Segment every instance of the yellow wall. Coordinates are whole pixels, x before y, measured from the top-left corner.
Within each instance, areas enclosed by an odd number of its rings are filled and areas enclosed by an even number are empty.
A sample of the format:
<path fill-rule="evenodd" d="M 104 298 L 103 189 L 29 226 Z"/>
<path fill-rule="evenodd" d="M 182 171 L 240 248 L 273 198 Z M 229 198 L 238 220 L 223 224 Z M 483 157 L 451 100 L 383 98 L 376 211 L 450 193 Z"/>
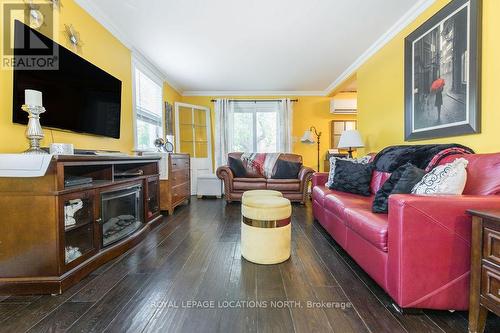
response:
<path fill-rule="evenodd" d="M 182 101 L 182 96 L 172 87 L 167 83 L 166 82 L 164 83 L 163 96 L 164 100 L 173 105 L 175 102 L 179 102 Z"/>
<path fill-rule="evenodd" d="M 41 146 L 47 146 L 53 142 L 73 143 L 75 148 L 102 149 L 129 151 L 133 148 L 132 97 L 131 74 L 131 52 L 98 23 L 72 0 L 65 0 L 59 14 L 59 36 L 55 36 L 56 41 L 65 47 L 70 48 L 66 39 L 63 34 L 64 30 L 64 24 L 72 24 L 79 33 L 84 44 L 79 55 L 116 77 L 122 81 L 122 98 L 121 135 L 120 139 L 107 138 L 89 135 L 71 133 L 62 131 L 44 129 L 45 137 Z M 27 148 L 27 141 L 24 134 L 25 126 L 12 123 L 12 99 L 13 83 L 12 78 L 13 72 L 9 70 L 0 70 L 0 152 L 19 152 Z M 69 104 L 67 112 L 72 112 Z"/>
<path fill-rule="evenodd" d="M 304 165 L 312 167 L 316 169 L 317 161 L 317 154 L 316 145 L 307 145 L 299 142 L 305 130 L 314 125 L 318 130 L 322 132 L 320 151 L 320 162 L 321 170 L 323 170 L 323 162 L 327 149 L 330 148 L 330 120 L 356 119 L 356 116 L 348 115 L 332 115 L 329 111 L 331 97 L 302 96 L 287 96 L 288 98 L 300 100 L 294 104 L 293 136 L 296 140 L 293 145 L 293 152 L 303 156 Z M 213 125 L 214 123 L 214 109 L 211 100 L 222 96 L 184 96 L 181 100 L 185 103 L 193 104 L 207 107 L 211 109 L 212 129 L 212 135 L 214 131 Z M 260 96 L 240 96 L 236 97 L 232 96 L 226 98 L 243 99 L 283 98 L 285 97 L 268 96 L 264 97 Z M 212 136 L 212 143 L 214 141 Z"/>
<path fill-rule="evenodd" d="M 357 70 L 358 98 L 358 126 L 365 140 L 366 152 L 376 152 L 389 145 L 400 144 L 404 143 L 404 38 L 450 1 L 439 0 L 424 13 Z M 422 141 L 411 143 L 448 143 L 452 142 L 467 145 L 479 152 L 500 152 L 500 60 L 500 0 L 484 0 L 483 7 L 482 106 L 482 134 L 471 135 Z"/>

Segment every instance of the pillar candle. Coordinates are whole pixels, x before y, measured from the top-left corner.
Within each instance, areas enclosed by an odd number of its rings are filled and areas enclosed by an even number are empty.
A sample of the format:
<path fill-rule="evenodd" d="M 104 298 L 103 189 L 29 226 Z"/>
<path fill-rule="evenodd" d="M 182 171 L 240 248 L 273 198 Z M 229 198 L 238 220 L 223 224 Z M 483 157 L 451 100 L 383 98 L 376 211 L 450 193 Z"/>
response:
<path fill-rule="evenodd" d="M 25 92 L 25 105 L 41 106 L 43 105 L 42 102 L 42 92 L 34 90 L 26 89 Z"/>

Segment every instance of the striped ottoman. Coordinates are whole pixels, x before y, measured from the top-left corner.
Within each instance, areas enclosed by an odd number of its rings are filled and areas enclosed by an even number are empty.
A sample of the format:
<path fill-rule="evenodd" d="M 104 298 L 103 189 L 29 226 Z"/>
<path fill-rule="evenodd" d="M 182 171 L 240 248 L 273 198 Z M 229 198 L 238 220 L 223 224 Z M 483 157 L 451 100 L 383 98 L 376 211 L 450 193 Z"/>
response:
<path fill-rule="evenodd" d="M 243 205 L 246 199 L 246 198 L 253 197 L 262 197 L 271 196 L 278 197 L 282 197 L 282 193 L 278 191 L 272 190 L 248 190 L 250 191 L 245 191 L 242 196 L 242 197 L 241 201 Z"/>
<path fill-rule="evenodd" d="M 291 205 L 289 200 L 281 197 L 273 196 L 252 196 L 246 197 L 242 205 L 241 240 L 241 254 L 248 261 L 260 264 L 276 264 L 285 261 L 290 257 L 291 249 Z"/>

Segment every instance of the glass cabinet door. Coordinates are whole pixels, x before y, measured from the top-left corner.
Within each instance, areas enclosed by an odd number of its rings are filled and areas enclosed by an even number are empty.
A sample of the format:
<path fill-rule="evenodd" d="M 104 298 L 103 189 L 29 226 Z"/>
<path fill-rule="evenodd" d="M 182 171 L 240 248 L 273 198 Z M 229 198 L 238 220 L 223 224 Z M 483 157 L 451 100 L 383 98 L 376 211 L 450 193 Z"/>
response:
<path fill-rule="evenodd" d="M 64 232 L 64 262 L 66 265 L 73 262 L 78 259 L 83 257 L 95 250 L 94 237 L 94 213 L 95 197 L 92 191 L 67 194 L 62 197 L 62 205 L 61 209 Z"/>
<path fill-rule="evenodd" d="M 158 214 L 160 212 L 159 191 L 159 179 L 157 178 L 152 178 L 147 181 L 147 207 L 147 219 L 151 218 Z"/>

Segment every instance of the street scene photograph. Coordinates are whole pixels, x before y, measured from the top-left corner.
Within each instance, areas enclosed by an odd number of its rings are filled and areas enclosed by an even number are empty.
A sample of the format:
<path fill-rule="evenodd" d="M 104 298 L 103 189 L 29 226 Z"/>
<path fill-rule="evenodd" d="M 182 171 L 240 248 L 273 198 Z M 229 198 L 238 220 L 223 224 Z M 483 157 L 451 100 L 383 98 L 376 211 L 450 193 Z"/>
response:
<path fill-rule="evenodd" d="M 459 123 L 467 121 L 467 103 L 468 65 L 469 61 L 468 52 L 467 23 L 467 6 L 454 15 L 441 23 L 414 43 L 414 75 L 413 79 L 414 89 L 414 131 L 438 127 L 446 127 L 446 125 Z"/>

